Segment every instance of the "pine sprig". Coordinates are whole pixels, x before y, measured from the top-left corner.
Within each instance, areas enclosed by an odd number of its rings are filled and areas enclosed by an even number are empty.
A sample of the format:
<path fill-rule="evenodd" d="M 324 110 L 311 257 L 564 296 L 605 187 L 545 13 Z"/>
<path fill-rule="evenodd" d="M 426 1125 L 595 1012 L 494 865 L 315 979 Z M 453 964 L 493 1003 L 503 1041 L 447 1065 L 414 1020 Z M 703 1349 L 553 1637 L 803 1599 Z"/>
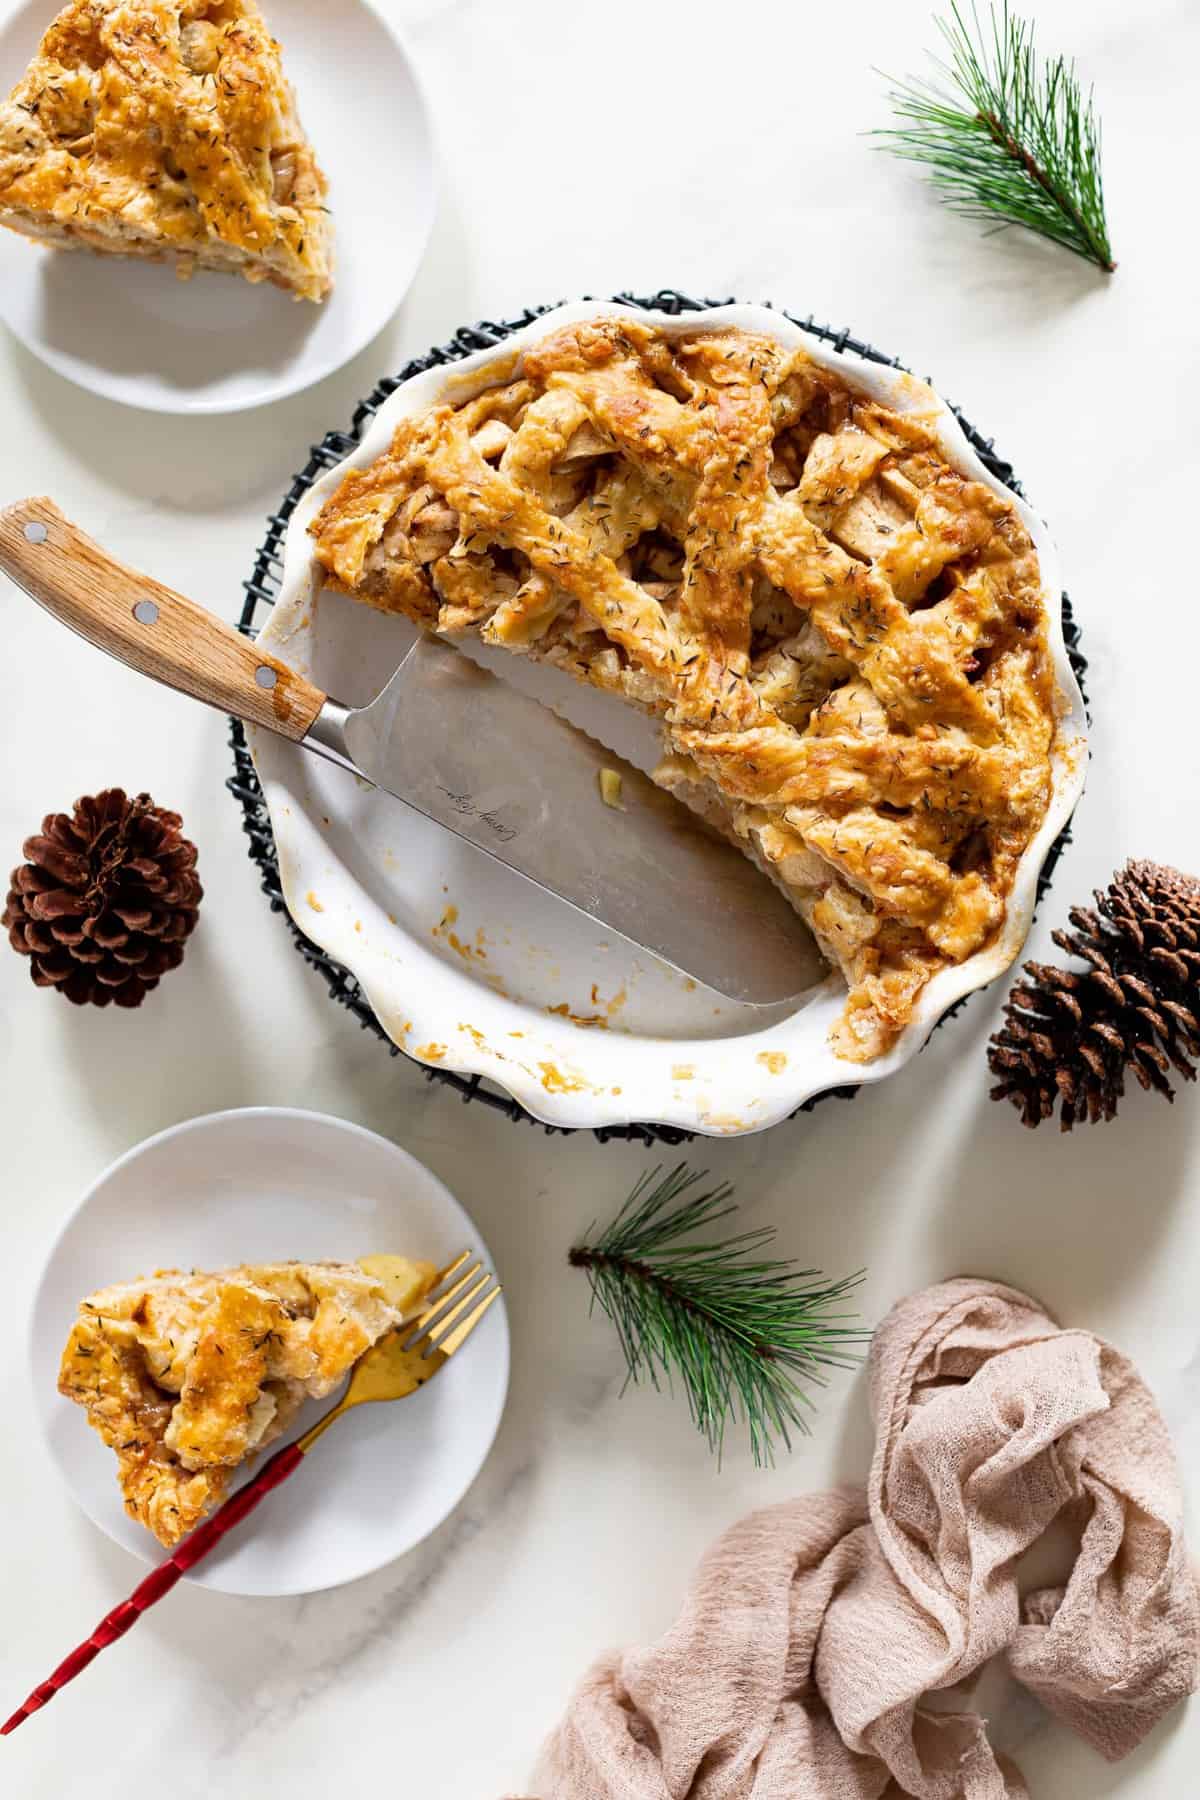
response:
<path fill-rule="evenodd" d="M 934 59 L 940 80 L 895 82 L 888 96 L 899 124 L 873 134 L 893 153 L 926 167 L 942 201 L 961 215 L 991 223 L 997 229 L 1016 224 L 1042 235 L 1110 273 L 1115 269 L 1106 222 L 1100 155 L 1101 135 L 1091 90 L 1083 91 L 1072 63 L 1060 56 L 1041 62 L 1035 49 L 1032 23 L 1009 14 L 1008 0 L 990 7 L 990 28 L 982 24 L 973 0 L 969 24 L 957 0 L 952 0 L 950 18 L 936 21 L 949 52 L 949 62 Z"/>
<path fill-rule="evenodd" d="M 593 1299 L 613 1321 L 634 1383 L 680 1380 L 695 1424 L 719 1456 L 728 1422 L 740 1416 L 746 1423 L 755 1464 L 772 1463 L 777 1442 L 789 1447 L 791 1428 L 807 1434 L 812 1401 L 800 1383 L 825 1385 L 828 1368 L 854 1366 L 867 1333 L 837 1306 L 862 1278 L 862 1272 L 834 1283 L 789 1261 L 761 1255 L 776 1234 L 768 1227 L 724 1237 L 693 1239 L 734 1212 L 728 1183 L 693 1194 L 704 1175 L 681 1164 L 664 1177 L 658 1168 L 642 1176 L 614 1222 L 593 1241 L 570 1250 L 569 1262 L 588 1273 Z"/>

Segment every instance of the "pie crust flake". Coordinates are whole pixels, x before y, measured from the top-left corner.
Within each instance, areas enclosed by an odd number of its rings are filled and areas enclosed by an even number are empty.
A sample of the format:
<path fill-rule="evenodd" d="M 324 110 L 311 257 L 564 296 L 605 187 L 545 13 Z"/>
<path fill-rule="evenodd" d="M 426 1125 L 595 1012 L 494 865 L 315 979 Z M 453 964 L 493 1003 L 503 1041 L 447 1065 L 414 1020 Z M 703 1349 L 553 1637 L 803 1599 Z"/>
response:
<path fill-rule="evenodd" d="M 1036 549 L 1012 500 L 947 463 L 933 409 L 897 412 L 797 350 L 739 328 L 699 326 L 678 336 L 623 316 L 566 324 L 509 359 L 493 388 L 401 420 L 385 455 L 346 476 L 309 527 L 326 584 L 452 639 L 466 634 L 552 664 L 661 718 L 666 756 L 655 777 L 741 847 L 786 891 L 850 990 L 832 1041 L 840 1056 L 863 1064 L 886 1052 L 906 1026 L 928 981 L 991 943 L 1002 928 L 1017 865 L 1048 811 L 1059 700 Z"/>
<path fill-rule="evenodd" d="M 320 302 L 332 288 L 332 233 L 325 179 L 298 118 L 293 92 L 282 71 L 281 54 L 253 0 L 74 0 L 50 24 L 26 73 L 0 108 L 0 223 L 51 246 L 170 261 L 182 278 L 197 268 L 239 273 L 252 282 L 268 281 L 301 297 Z"/>
<path fill-rule="evenodd" d="M 170 1270 L 98 1291 L 84 1300 L 63 1354 L 58 1390 L 86 1409 L 89 1422 L 117 1455 L 119 1483 L 127 1512 L 171 1548 L 224 1499 L 237 1467 L 285 1431 L 307 1399 L 328 1396 L 367 1349 L 415 1311 L 437 1277 L 433 1264 L 380 1255 L 360 1264 L 291 1262 L 207 1272 Z"/>

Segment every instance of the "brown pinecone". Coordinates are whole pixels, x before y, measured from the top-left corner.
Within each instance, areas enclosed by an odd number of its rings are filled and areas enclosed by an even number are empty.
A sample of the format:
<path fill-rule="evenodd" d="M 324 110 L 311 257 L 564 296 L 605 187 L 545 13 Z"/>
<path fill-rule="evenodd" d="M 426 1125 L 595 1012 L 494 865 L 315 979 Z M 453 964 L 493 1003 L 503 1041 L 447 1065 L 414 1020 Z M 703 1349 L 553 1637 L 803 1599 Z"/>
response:
<path fill-rule="evenodd" d="M 13 871 L 3 921 L 14 949 L 30 958 L 34 984 L 57 987 L 72 1002 L 136 1007 L 164 973 L 181 963 L 184 941 L 194 928 L 203 891 L 195 872 L 196 848 L 180 832 L 180 815 L 157 807 L 146 793 L 130 800 L 121 789 L 112 789 L 76 801 L 73 815 L 51 814 L 22 847 L 26 862 Z"/>
<path fill-rule="evenodd" d="M 1061 1128 L 1114 1118 L 1128 1069 L 1144 1088 L 1175 1098 L 1168 1074 L 1172 1068 L 1188 1081 L 1197 1077 L 1192 1058 L 1200 1057 L 1200 880 L 1149 861 L 1130 861 L 1103 893 L 1095 892 L 1096 909 L 1074 908 L 1068 915 L 1074 931 L 1054 931 L 1053 942 L 1087 966 L 1079 971 L 1030 962 L 1023 967 L 1028 980 L 1014 987 L 1005 1009 L 1005 1024 L 989 1041 L 989 1066 L 998 1079 L 990 1097 L 1011 1100 L 1027 1126 L 1035 1127 L 1061 1104 Z"/>

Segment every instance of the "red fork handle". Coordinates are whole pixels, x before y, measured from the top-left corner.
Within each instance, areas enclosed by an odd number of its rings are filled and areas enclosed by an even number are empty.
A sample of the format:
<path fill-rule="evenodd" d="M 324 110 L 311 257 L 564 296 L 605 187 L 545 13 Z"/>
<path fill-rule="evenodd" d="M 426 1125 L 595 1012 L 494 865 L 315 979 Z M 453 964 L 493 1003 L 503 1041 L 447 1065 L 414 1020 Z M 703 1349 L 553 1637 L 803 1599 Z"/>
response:
<path fill-rule="evenodd" d="M 282 1447 L 264 1464 L 253 1479 L 230 1498 L 180 1544 L 179 1548 L 140 1583 L 130 1595 L 107 1614 L 85 1642 L 71 1652 L 53 1673 L 32 1692 L 22 1705 L 0 1728 L 0 1735 L 9 1734 L 75 1678 L 102 1651 L 126 1633 L 142 1614 L 171 1590 L 184 1573 L 201 1560 L 227 1532 L 240 1523 L 264 1497 L 298 1468 L 305 1454 L 296 1442 Z"/>

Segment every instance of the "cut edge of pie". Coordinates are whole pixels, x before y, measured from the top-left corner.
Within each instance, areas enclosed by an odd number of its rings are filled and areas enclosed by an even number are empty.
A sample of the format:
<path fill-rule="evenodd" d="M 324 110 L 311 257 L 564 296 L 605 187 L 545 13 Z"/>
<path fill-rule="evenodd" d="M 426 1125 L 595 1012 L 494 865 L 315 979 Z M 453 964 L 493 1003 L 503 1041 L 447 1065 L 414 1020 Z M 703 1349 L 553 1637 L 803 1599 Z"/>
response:
<path fill-rule="evenodd" d="M 1037 550 L 1013 500 L 949 462 L 930 411 L 898 412 L 809 356 L 766 335 L 701 319 L 677 333 L 615 314 L 565 324 L 507 357 L 496 385 L 401 419 L 385 454 L 345 475 L 309 526 L 324 583 L 451 639 L 467 635 L 552 664 L 660 718 L 666 755 L 655 777 L 738 845 L 783 888 L 850 989 L 831 1041 L 841 1058 L 865 1064 L 888 1052 L 908 1024 L 929 981 L 999 939 L 1018 865 L 1048 812 L 1057 724 L 1066 704 L 1053 664 Z"/>
<path fill-rule="evenodd" d="M 24 76 L 0 106 L 0 223 L 51 247 L 171 262 L 182 279 L 199 269 L 240 274 L 252 283 L 265 281 L 320 303 L 332 289 L 332 227 L 325 178 L 298 117 L 293 90 L 283 74 L 280 45 L 272 39 L 254 0 L 72 0 L 49 25 Z"/>
<path fill-rule="evenodd" d="M 413 1314 L 433 1285 L 437 1271 L 431 1263 L 380 1254 L 356 1264 L 330 1262 L 247 1265 L 215 1272 L 169 1270 L 97 1291 L 84 1300 L 62 1356 L 58 1391 L 86 1409 L 88 1421 L 117 1456 L 119 1484 L 127 1513 L 171 1549 L 225 1498 L 237 1468 L 284 1432 L 307 1400 L 328 1396 L 370 1346 Z"/>

